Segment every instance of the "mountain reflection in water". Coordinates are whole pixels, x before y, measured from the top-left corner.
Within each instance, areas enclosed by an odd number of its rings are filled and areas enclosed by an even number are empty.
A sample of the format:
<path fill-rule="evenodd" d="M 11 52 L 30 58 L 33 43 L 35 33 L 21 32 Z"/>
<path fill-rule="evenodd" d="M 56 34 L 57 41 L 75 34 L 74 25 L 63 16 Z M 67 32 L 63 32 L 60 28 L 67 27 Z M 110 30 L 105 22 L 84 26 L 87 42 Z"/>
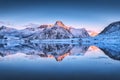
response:
<path fill-rule="evenodd" d="M 11 47 L 4 45 L 0 45 L 0 56 L 2 57 L 10 55 L 19 53 L 23 53 L 27 55 L 36 55 L 42 57 L 51 58 L 55 58 L 57 62 L 58 61 L 62 61 L 66 56 L 74 56 L 72 55 L 76 56 L 83 55 L 89 50 L 87 49 L 91 46 L 91 47 L 93 51 L 95 49 L 97 48 L 93 47 L 91 45 L 74 44 L 53 44 L 45 43 L 43 44 L 31 44 L 27 45 L 11 46 L 13 47 L 9 46 Z M 120 60 L 120 48 L 119 44 L 108 45 L 102 44 L 104 45 L 100 44 L 102 45 L 94 45 L 96 46 L 101 50 L 108 56 L 113 59 L 118 60 Z"/>

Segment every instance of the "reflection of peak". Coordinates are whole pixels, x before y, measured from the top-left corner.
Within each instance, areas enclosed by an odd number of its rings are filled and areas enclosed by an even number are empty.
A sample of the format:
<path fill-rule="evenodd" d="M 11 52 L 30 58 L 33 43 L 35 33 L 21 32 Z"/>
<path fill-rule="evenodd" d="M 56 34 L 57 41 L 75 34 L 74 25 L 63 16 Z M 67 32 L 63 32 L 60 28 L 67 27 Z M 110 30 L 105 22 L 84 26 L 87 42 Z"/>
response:
<path fill-rule="evenodd" d="M 116 44 L 112 45 L 99 45 L 99 47 L 105 54 L 111 58 L 116 60 L 120 60 L 120 45 L 119 44 L 115 45 Z"/>
<path fill-rule="evenodd" d="M 66 53 L 60 56 L 56 57 L 55 56 L 56 61 L 60 61 L 59 62 L 63 60 L 66 56 L 69 56 L 69 53 Z"/>
<path fill-rule="evenodd" d="M 99 49 L 99 48 L 95 46 L 91 46 L 90 45 L 89 50 L 96 51 L 100 50 Z"/>
<path fill-rule="evenodd" d="M 5 46 L 7 47 L 1 47 L 0 50 L 0 55 L 3 56 L 3 55 L 5 56 L 18 53 L 18 52 L 23 53 L 27 55 L 37 55 L 41 57 L 46 57 L 51 58 L 51 57 L 56 59 L 57 61 L 61 61 L 67 56 L 71 55 L 75 55 L 77 56 L 83 54 L 87 51 L 88 47 L 88 46 L 79 45 L 65 44 L 29 44 L 25 46 L 20 45 L 22 46 L 9 47 Z"/>
<path fill-rule="evenodd" d="M 88 49 L 89 47 L 90 46 L 86 46 L 82 45 L 83 46 L 74 46 L 70 51 L 70 55 L 84 55 Z"/>

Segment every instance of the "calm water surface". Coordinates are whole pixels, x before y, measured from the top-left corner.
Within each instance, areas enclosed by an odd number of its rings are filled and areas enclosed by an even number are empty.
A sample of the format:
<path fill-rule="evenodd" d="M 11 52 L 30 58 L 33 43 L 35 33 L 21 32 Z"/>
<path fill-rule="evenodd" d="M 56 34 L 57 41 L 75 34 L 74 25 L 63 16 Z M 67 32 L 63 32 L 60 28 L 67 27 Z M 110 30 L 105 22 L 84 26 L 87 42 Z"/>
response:
<path fill-rule="evenodd" d="M 69 79 L 70 80 L 78 80 L 82 79 L 87 80 L 95 79 L 100 80 L 108 80 L 106 79 L 113 80 L 120 80 L 120 55 L 120 49 L 118 44 L 110 45 L 84 45 L 62 44 L 32 44 L 28 46 L 23 46 L 7 47 L 3 45 L 0 48 L 0 80 L 57 80 L 55 79 L 65 80 Z"/>

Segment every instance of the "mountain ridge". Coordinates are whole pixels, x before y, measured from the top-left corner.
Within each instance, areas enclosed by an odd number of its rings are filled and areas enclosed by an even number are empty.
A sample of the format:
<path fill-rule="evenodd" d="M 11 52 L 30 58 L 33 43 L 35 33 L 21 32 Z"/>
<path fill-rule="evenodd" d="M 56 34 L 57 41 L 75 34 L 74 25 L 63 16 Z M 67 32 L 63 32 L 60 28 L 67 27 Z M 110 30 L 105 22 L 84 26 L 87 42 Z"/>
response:
<path fill-rule="evenodd" d="M 13 30 L 17 32 L 15 33 L 19 34 L 16 36 L 21 36 L 19 35 L 24 36 L 30 36 L 27 38 L 33 39 L 31 38 L 36 39 L 60 39 L 73 38 L 77 38 L 90 37 L 86 29 L 82 28 L 81 29 L 77 29 L 65 26 L 62 21 L 55 21 L 57 22 L 53 25 L 37 25 L 31 24 L 33 25 L 27 25 L 30 26 L 24 29 L 20 30 L 18 30 L 13 28 L 1 27 L 0 28 L 1 29 L 0 32 L 0 34 L 3 29 L 3 32 L 1 33 L 10 33 L 9 29 L 10 30 Z M 9 35 L 11 34 L 6 34 Z M 13 32 L 12 34 L 14 34 Z"/>
<path fill-rule="evenodd" d="M 120 21 L 115 21 L 117 22 L 113 22 L 106 27 L 105 27 L 103 31 L 102 30 L 100 34 L 107 34 L 112 33 L 119 30 L 120 32 Z"/>

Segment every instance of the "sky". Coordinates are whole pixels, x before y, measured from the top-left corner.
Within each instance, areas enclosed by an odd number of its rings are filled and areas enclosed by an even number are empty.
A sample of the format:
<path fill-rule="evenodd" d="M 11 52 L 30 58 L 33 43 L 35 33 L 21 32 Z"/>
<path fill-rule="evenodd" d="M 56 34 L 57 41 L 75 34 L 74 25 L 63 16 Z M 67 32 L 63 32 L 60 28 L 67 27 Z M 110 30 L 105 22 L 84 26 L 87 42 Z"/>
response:
<path fill-rule="evenodd" d="M 116 21 L 120 21 L 120 0 L 0 0 L 0 21 L 7 22 L 18 26 L 14 26 L 17 28 L 23 27 L 22 26 L 30 23 L 45 24 L 53 24 L 58 20 L 62 21 L 65 25 L 70 26 L 77 28 L 86 28 L 87 30 L 91 30 L 98 31 L 98 32 L 102 30 L 111 23 Z"/>

